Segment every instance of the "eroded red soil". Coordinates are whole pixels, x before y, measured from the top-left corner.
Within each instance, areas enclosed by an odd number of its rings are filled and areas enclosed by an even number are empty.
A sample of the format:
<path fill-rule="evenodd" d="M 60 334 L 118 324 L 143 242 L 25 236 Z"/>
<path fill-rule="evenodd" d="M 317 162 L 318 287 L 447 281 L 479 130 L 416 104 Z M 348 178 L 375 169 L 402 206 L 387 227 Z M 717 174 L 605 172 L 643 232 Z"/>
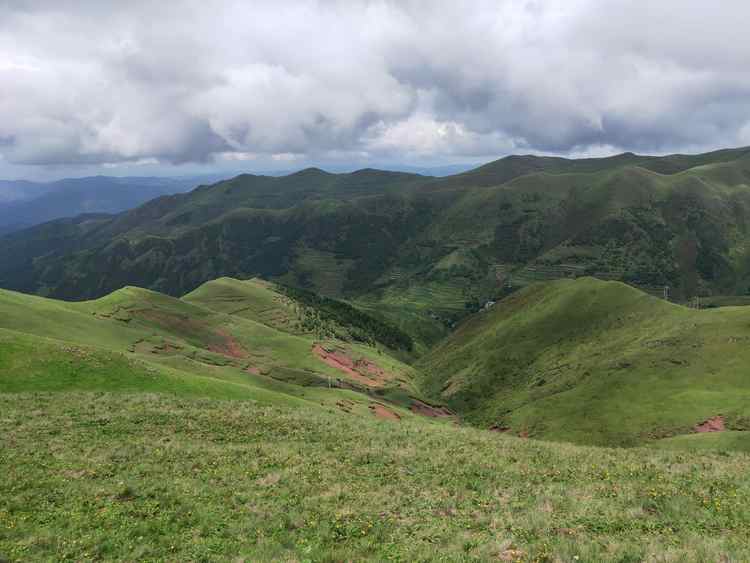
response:
<path fill-rule="evenodd" d="M 693 430 L 698 433 L 718 432 L 725 431 L 725 424 L 723 416 L 720 415 L 710 418 L 703 422 L 694 426 Z"/>
<path fill-rule="evenodd" d="M 350 379 L 369 387 L 381 387 L 385 383 L 393 378 L 393 376 L 369 360 L 363 359 L 355 360 L 344 352 L 337 349 L 329 350 L 318 344 L 314 346 L 312 350 L 314 354 L 326 364 L 346 374 Z"/>
<path fill-rule="evenodd" d="M 211 344 L 207 347 L 210 351 L 238 359 L 246 358 L 248 354 L 240 344 L 235 337 L 223 329 L 216 329 L 214 333 L 222 339 L 222 341 L 217 343 Z"/>
<path fill-rule="evenodd" d="M 376 417 L 391 420 L 399 421 L 402 418 L 398 414 L 384 405 L 380 403 L 370 403 L 369 408 Z"/>

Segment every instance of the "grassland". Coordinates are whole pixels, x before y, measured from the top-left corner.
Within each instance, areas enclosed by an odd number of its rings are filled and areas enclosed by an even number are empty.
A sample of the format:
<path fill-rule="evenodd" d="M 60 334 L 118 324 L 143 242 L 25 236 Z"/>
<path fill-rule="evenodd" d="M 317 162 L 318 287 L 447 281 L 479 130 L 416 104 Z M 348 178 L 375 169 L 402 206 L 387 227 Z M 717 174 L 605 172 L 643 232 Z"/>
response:
<path fill-rule="evenodd" d="M 727 452 L 731 451 L 746 452 L 750 452 L 750 441 L 746 431 L 725 431 L 723 432 L 687 434 L 663 439 L 653 443 L 653 447 L 664 449 L 670 449 L 697 452 L 714 451 Z"/>
<path fill-rule="evenodd" d="M 746 342 L 750 340 L 750 313 L 741 307 L 694 310 L 660 301 L 619 283 L 585 279 L 530 286 L 474 317 L 413 368 L 382 348 L 335 337 L 323 340 L 305 321 L 304 306 L 265 281 L 219 279 L 180 299 L 131 286 L 94 301 L 69 303 L 0 290 L 0 511 L 0 560 L 340 561 L 345 560 L 445 561 L 740 561 L 750 559 L 750 455 Z M 446 401 L 479 428 L 457 423 L 456 417 L 419 416 L 417 398 Z M 728 431 L 694 435 L 692 425 L 720 413 Z M 611 445 L 645 445 L 649 448 L 613 449 L 575 445 L 558 440 Z M 373 364 L 369 382 L 346 370 Z M 345 338 L 348 327 L 327 325 Z"/>
<path fill-rule="evenodd" d="M 696 310 L 665 302 L 620 283 L 586 278 L 535 285 L 512 295 L 464 324 L 418 366 L 425 377 L 423 390 L 440 399 L 478 425 L 539 438 L 571 441 L 584 444 L 633 446 L 692 432 L 695 426 L 712 417 L 723 416 L 729 430 L 750 430 L 750 379 L 746 376 L 750 358 L 750 310 L 744 307 Z M 750 444 L 750 433 L 742 432 L 733 438 L 736 443 Z"/>
<path fill-rule="evenodd" d="M 398 423 L 370 418 L 354 418 L 321 409 L 258 405 L 254 403 L 146 395 L 37 393 L 0 395 L 3 431 L 0 440 L 0 554 L 11 560 L 217 560 L 336 561 L 346 560 L 457 561 L 497 560 L 516 561 L 738 561 L 750 559 L 750 458 L 740 453 L 709 454 L 589 448 L 524 440 L 475 429 L 431 424 L 415 419 Z"/>
<path fill-rule="evenodd" d="M 94 301 L 70 303 L 0 290 L 0 392 L 93 390 L 127 392 L 156 392 L 184 396 L 249 400 L 264 404 L 307 404 L 339 407 L 357 415 L 372 416 L 374 405 L 384 402 L 388 405 L 379 407 L 406 419 L 415 415 L 408 409 L 418 393 L 413 384 L 414 370 L 378 347 L 340 339 L 332 335 L 299 329 L 299 305 L 260 281 L 241 282 L 226 279 L 209 284 L 184 300 L 130 286 Z M 338 362 L 323 359 L 316 350 L 328 350 Z"/>

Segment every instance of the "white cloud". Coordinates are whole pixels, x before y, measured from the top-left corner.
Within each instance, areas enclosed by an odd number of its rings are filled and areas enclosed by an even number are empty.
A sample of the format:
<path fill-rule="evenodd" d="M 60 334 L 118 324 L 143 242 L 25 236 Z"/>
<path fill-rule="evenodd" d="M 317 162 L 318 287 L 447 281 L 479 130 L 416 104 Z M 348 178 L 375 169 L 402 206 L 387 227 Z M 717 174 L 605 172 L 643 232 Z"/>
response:
<path fill-rule="evenodd" d="M 11 0 L 0 6 L 0 157 L 10 164 L 55 165 L 70 163 L 202 162 L 218 156 L 223 160 L 285 160 L 451 158 L 499 155 L 517 151 L 596 155 L 603 150 L 664 151 L 708 148 L 747 143 L 750 118 L 750 38 L 743 27 L 750 14 L 747 2 L 728 0 L 718 8 L 697 0 L 636 3 L 619 0 L 478 0 L 473 3 L 381 0 L 217 1 L 128 2 Z"/>

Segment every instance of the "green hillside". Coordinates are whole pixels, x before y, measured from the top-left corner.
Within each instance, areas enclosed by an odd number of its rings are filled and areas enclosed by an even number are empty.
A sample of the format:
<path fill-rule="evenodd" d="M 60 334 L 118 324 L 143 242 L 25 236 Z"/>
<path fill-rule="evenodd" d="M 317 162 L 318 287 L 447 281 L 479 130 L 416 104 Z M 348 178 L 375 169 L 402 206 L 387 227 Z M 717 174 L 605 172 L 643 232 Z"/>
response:
<path fill-rule="evenodd" d="M 669 557 L 678 561 L 743 560 L 749 557 L 750 493 L 746 433 L 748 394 L 744 367 L 749 315 L 740 307 L 692 310 L 662 302 L 620 283 L 584 279 L 531 286 L 472 318 L 414 368 L 399 361 L 381 341 L 355 338 L 357 331 L 382 325 L 364 322 L 344 304 L 328 315 L 314 312 L 317 304 L 332 304 L 266 281 L 221 279 L 208 283 L 181 299 L 129 286 L 96 300 L 69 303 L 0 289 L 0 473 L 0 559 L 5 560 L 370 560 L 641 561 Z M 622 445 L 647 444 L 659 449 L 604 449 L 517 438 L 528 433 L 533 437 Z M 728 431 L 688 435 L 693 426 L 719 416 Z M 443 401 L 465 414 L 472 428 L 440 405 Z M 490 422 L 509 426 L 506 433 L 487 431 Z"/>
<path fill-rule="evenodd" d="M 400 417 L 414 416 L 410 409 L 420 395 L 413 385 L 415 370 L 389 354 L 387 348 L 351 337 L 351 328 L 330 324 L 305 324 L 313 314 L 266 283 L 223 279 L 202 288 L 185 300 L 130 286 L 94 301 L 66 302 L 0 290 L 0 392 L 43 391 L 54 390 L 160 392 L 182 395 L 240 399 L 272 404 L 308 402 L 320 406 L 332 406 L 356 415 L 396 413 Z M 257 307 L 254 312 L 227 310 L 218 290 L 225 287 L 241 287 Z"/>
<path fill-rule="evenodd" d="M 183 297 L 183 301 L 202 305 L 210 309 L 260 321 L 274 328 L 295 334 L 311 335 L 320 338 L 334 338 L 374 345 L 380 344 L 392 351 L 412 352 L 414 344 L 410 336 L 394 326 L 376 317 L 363 312 L 347 303 L 320 296 L 302 289 L 275 284 L 260 279 L 240 280 L 221 278 L 204 284 L 196 290 Z"/>
<path fill-rule="evenodd" d="M 420 354 L 445 336 L 454 324 L 489 299 L 534 282 L 587 275 L 623 281 L 656 295 L 668 287 L 672 299 L 746 295 L 750 289 L 750 231 L 750 150 L 742 148 L 697 155 L 643 156 L 628 153 L 608 158 L 576 160 L 514 155 L 462 174 L 442 178 L 369 170 L 337 175 L 311 168 L 282 178 L 245 175 L 179 195 L 159 198 L 121 215 L 61 220 L 3 237 L 0 246 L 0 287 L 73 300 L 97 298 L 129 284 L 180 297 L 207 281 L 225 276 L 243 279 L 260 277 L 354 303 L 409 334 Z"/>
<path fill-rule="evenodd" d="M 750 292 L 750 154 L 742 149 L 694 156 L 645 157 L 629 154 L 603 159 L 509 157 L 463 174 L 441 179 L 369 170 L 336 175 L 312 168 L 280 179 L 245 175 L 185 194 L 158 199 L 124 214 L 61 220 L 0 238 L 0 295 L 0 471 L 9 478 L 0 480 L 0 560 L 271 560 L 740 561 L 750 558 L 750 457 L 750 308 L 744 306 Z M 673 301 L 701 303 L 701 310 L 656 298 L 667 287 Z"/>
<path fill-rule="evenodd" d="M 440 398 L 474 424 L 524 436 L 599 445 L 634 445 L 693 432 L 695 426 L 720 415 L 728 430 L 750 431 L 750 378 L 746 367 L 750 364 L 750 309 L 741 307 L 695 310 L 662 301 L 620 283 L 586 278 L 533 285 L 516 293 L 466 322 L 418 365 L 424 376 L 423 389 L 434 398 Z M 732 438 L 743 450 L 750 446 L 750 433 L 742 432 Z"/>

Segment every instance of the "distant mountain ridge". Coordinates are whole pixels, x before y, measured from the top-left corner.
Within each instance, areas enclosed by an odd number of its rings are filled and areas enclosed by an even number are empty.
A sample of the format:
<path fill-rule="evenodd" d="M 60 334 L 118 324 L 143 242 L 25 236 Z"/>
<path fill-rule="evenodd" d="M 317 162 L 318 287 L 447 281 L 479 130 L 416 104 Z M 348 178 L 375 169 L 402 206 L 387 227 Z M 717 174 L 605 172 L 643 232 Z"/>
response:
<path fill-rule="evenodd" d="M 0 180 L 0 204 L 3 204 L 20 201 L 25 201 L 41 195 L 50 189 L 50 184 L 46 183 L 40 183 L 23 180 Z"/>
<path fill-rule="evenodd" d="M 202 181 L 214 181 L 217 177 L 121 177 L 93 176 L 90 177 L 66 179 L 45 183 L 22 181 L 0 181 L 0 234 L 10 232 L 56 219 L 90 213 L 119 213 L 162 195 L 184 192 L 196 186 Z"/>
<path fill-rule="evenodd" d="M 510 156 L 460 174 L 443 178 L 369 169 L 335 175 L 313 167 L 282 177 L 245 174 L 182 194 L 159 197 L 131 210 L 110 217 L 96 216 L 55 221 L 5 236 L 0 245 L 0 287 L 69 299 L 98 297 L 126 285 L 137 285 L 178 296 L 213 278 L 260 276 L 350 301 L 395 323 L 425 344 L 437 342 L 457 320 L 506 292 L 536 281 L 587 275 L 624 281 L 651 293 L 684 300 L 694 295 L 746 294 L 750 289 L 750 148 L 738 148 L 697 155 L 643 156 L 627 153 L 611 157 L 574 160 L 554 157 Z"/>

